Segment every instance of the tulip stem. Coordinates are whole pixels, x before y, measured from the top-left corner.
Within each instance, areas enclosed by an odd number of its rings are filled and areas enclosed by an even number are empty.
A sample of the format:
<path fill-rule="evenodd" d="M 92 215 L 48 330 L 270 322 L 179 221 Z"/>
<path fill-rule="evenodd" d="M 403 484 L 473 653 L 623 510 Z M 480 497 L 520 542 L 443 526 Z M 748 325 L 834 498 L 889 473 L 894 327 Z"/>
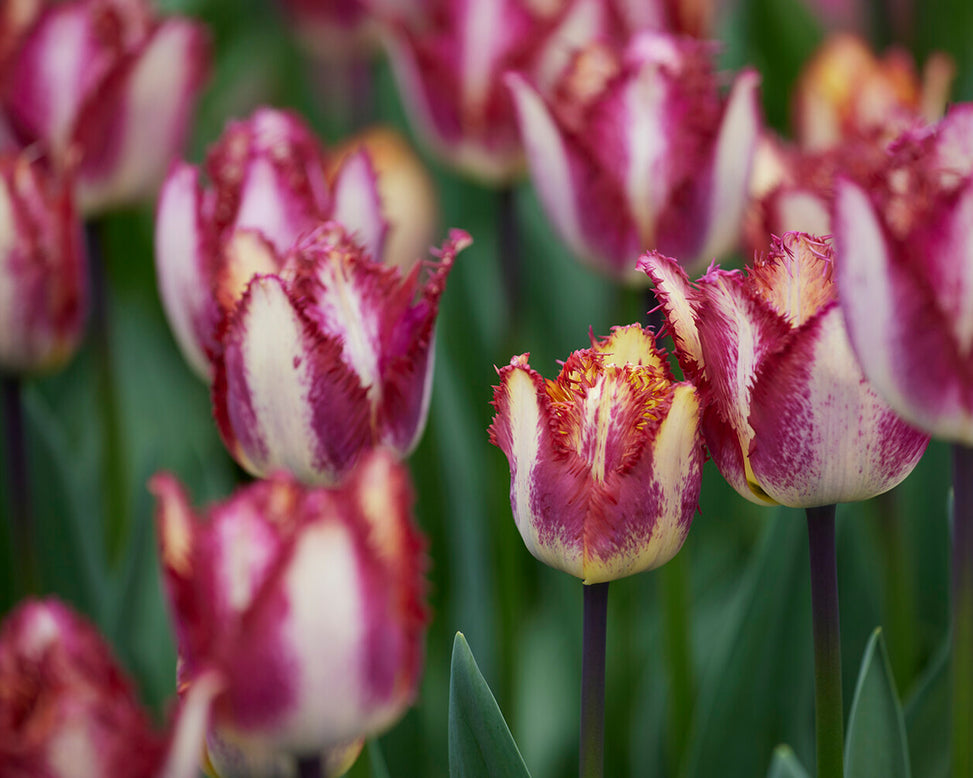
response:
<path fill-rule="evenodd" d="M 515 322 L 520 310 L 520 294 L 521 276 L 519 234 L 516 210 L 516 193 L 514 185 L 502 186 L 498 192 L 497 211 L 497 228 L 499 257 L 505 293 L 509 312 L 508 321 Z"/>
<path fill-rule="evenodd" d="M 105 531 L 109 564 L 114 567 L 120 562 L 126 531 L 126 524 L 124 491 L 126 482 L 121 430 L 119 418 L 119 403 L 115 385 L 110 332 L 107 269 L 97 222 L 89 221 L 84 225 L 90 267 L 92 312 L 91 317 L 92 340 L 94 344 L 99 395 L 102 403 L 103 445 L 103 480 L 106 503 Z"/>
<path fill-rule="evenodd" d="M 967 778 L 973 774 L 973 448 L 955 443 L 952 456 L 954 497 L 953 506 L 952 592 L 953 623 L 952 628 L 952 726 L 951 749 L 953 778 Z"/>
<path fill-rule="evenodd" d="M 297 778 L 323 778 L 321 759 L 319 755 L 300 757 L 297 760 Z"/>
<path fill-rule="evenodd" d="M 883 549 L 885 589 L 888 594 L 884 611 L 889 652 L 894 677 L 900 690 L 906 688 L 913 678 L 916 662 L 917 643 L 915 638 L 917 618 L 915 588 L 915 570 L 905 542 L 902 516 L 898 509 L 897 490 L 892 489 L 876 498 L 879 510 L 878 529 L 878 540 Z"/>
<path fill-rule="evenodd" d="M 840 634 L 835 535 L 835 504 L 806 509 L 808 527 L 815 669 L 815 708 L 817 759 L 817 777 L 822 778 L 840 778 L 843 774 L 843 712 L 841 676 Z"/>
<path fill-rule="evenodd" d="M 608 582 L 584 585 L 583 614 L 583 655 L 581 701 L 580 746 L 579 773 L 581 778 L 602 778 L 604 769 L 604 730 L 606 638 Z"/>
<path fill-rule="evenodd" d="M 23 598 L 34 592 L 36 585 L 36 567 L 30 501 L 30 492 L 21 380 L 16 376 L 3 375 L 0 379 L 2 386 L 2 407 L 6 465 L 8 480 L 8 491 L 12 547 L 15 559 L 16 585 L 19 598 Z"/>
<path fill-rule="evenodd" d="M 670 686 L 670 711 L 667 740 L 669 755 L 669 774 L 679 774 L 690 729 L 694 697 L 692 672 L 690 628 L 689 564 L 686 550 L 672 558 L 659 572 L 662 589 L 665 630 L 664 638 Z"/>

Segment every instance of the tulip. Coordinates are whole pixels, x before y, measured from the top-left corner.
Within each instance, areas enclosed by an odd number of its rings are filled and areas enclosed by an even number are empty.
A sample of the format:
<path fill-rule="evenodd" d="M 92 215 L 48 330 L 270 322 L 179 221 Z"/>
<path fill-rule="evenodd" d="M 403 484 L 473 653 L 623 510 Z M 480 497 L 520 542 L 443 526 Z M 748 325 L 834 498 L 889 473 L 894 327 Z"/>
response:
<path fill-rule="evenodd" d="M 42 776 L 46 778 L 101 778 L 105 776 L 125 776 L 131 778 L 191 778 L 197 774 L 197 763 L 205 732 L 208 706 L 215 689 L 213 677 L 202 678 L 193 693 L 186 696 L 168 732 L 154 732 L 148 715 L 137 702 L 131 684 L 117 664 L 104 640 L 91 625 L 57 600 L 27 601 L 7 616 L 0 630 L 0 767 L 7 778 Z"/>
<path fill-rule="evenodd" d="M 924 451 L 929 438 L 901 420 L 864 377 L 849 343 L 835 286 L 833 249 L 827 241 L 803 234 L 788 233 L 773 242 L 767 256 L 758 256 L 747 274 L 713 268 L 694 285 L 676 261 L 652 251 L 641 258 L 638 266 L 651 277 L 675 339 L 676 353 L 685 372 L 701 389 L 707 404 L 703 425 L 707 446 L 721 473 L 740 494 L 755 503 L 774 503 L 803 508 L 867 499 L 894 487 L 910 473 Z"/>
<path fill-rule="evenodd" d="M 603 0 L 614 25 L 619 39 L 623 40 L 636 32 L 647 30 L 654 30 L 694 36 L 700 38 L 709 38 L 712 31 L 716 7 L 714 0 Z"/>
<path fill-rule="evenodd" d="M 221 328 L 220 351 L 215 358 L 213 392 L 214 413 L 225 445 L 248 472 L 262 476 L 284 467 L 306 483 L 333 483 L 351 468 L 363 450 L 382 443 L 403 457 L 416 446 L 427 416 L 432 377 L 434 334 L 438 303 L 457 253 L 471 243 L 468 234 L 455 229 L 434 260 L 414 266 L 409 274 L 374 262 L 338 223 L 329 222 L 300 239 L 288 255 L 280 274 L 255 275 Z"/>
<path fill-rule="evenodd" d="M 252 753 L 304 759 L 383 731 L 398 719 L 415 698 L 421 669 L 426 618 L 424 602 L 424 544 L 411 516 L 411 492 L 407 471 L 386 451 L 371 452 L 338 490 L 307 489 L 282 472 L 243 488 L 202 515 L 194 513 L 178 483 L 170 475 L 157 475 L 150 485 L 158 500 L 157 522 L 162 564 L 180 659 L 180 683 L 191 690 L 200 677 L 217 676 L 223 684 L 213 703 L 207 754 L 218 774 L 233 774 L 232 766 L 219 761 L 242 745 Z"/>
<path fill-rule="evenodd" d="M 219 351 L 214 332 L 221 318 L 232 310 L 253 274 L 279 272 L 287 253 L 299 235 L 332 218 L 355 235 L 370 257 L 383 260 L 388 226 L 368 146 L 346 155 L 342 164 L 332 170 L 321 146 L 306 125 L 294 114 L 262 107 L 247 120 L 231 122 L 207 156 L 206 171 L 213 186 L 203 189 L 199 170 L 183 162 L 173 165 L 161 191 L 156 219 L 155 246 L 159 289 L 167 318 L 186 360 L 203 379 L 212 378 L 211 356 Z"/>
<path fill-rule="evenodd" d="M 542 562 L 582 579 L 587 584 L 609 581 L 660 566 L 673 557 L 681 547 L 698 504 L 703 456 L 700 429 L 700 402 L 696 389 L 687 382 L 675 382 L 651 332 L 636 325 L 614 328 L 611 335 L 570 356 L 556 381 L 546 381 L 530 367 L 526 353 L 499 370 L 500 384 L 494 390 L 495 416 L 490 428 L 490 440 L 507 454 L 511 472 L 510 496 L 514 519 L 528 550 Z"/>
<path fill-rule="evenodd" d="M 515 102 L 532 178 L 543 207 L 561 237 L 577 255 L 595 267 L 619 279 L 636 280 L 633 257 L 647 247 L 674 254 L 691 267 L 734 249 L 739 235 L 759 123 L 756 74 L 748 71 L 737 78 L 727 98 L 721 97 L 712 64 L 712 45 L 690 39 L 649 32 L 636 36 L 622 52 L 598 43 L 578 52 L 550 98 L 525 73 L 512 74 L 507 78 Z"/>
<path fill-rule="evenodd" d="M 202 26 L 179 17 L 156 18 L 147 0 L 74 0 L 62 3 L 47 3 L 22 35 L 4 81 L 4 106 L 23 144 L 40 142 L 59 167 L 77 166 L 78 197 L 82 211 L 88 215 L 153 196 L 172 158 L 179 152 L 189 127 L 193 107 L 207 71 L 208 46 Z"/>
<path fill-rule="evenodd" d="M 556 0 L 552 3 L 531 3 L 524 0 L 434 0 L 426 4 L 424 14 L 381 13 L 387 28 L 386 40 L 399 89 L 414 127 L 440 157 L 462 172 L 490 185 L 506 186 L 521 177 L 525 163 L 512 102 L 503 85 L 502 76 L 508 70 L 524 71 L 544 85 L 553 82 L 573 47 L 590 40 L 607 28 L 600 0 Z"/>
<path fill-rule="evenodd" d="M 42 165 L 26 152 L 21 154 L 0 154 L 0 372 L 25 373 L 50 370 L 62 366 L 74 353 L 81 339 L 87 306 L 87 270 L 80 223 L 75 212 L 71 182 L 45 172 Z"/>

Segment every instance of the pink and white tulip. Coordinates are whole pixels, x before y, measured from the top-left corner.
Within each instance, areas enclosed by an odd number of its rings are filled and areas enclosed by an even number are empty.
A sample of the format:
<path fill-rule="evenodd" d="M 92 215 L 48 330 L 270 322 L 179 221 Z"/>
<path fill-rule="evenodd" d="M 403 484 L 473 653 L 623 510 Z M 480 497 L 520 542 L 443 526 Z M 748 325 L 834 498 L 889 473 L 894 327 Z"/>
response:
<path fill-rule="evenodd" d="M 508 70 L 522 71 L 541 84 L 552 84 L 574 48 L 607 30 L 607 20 L 600 0 L 555 0 L 551 3 L 528 0 L 433 0 L 425 4 L 425 13 L 398 15 L 385 13 L 387 30 L 386 39 L 400 92 L 414 127 L 440 157 L 462 172 L 492 185 L 505 185 L 523 176 L 524 157 L 513 105 L 501 79 Z"/>
<path fill-rule="evenodd" d="M 387 451 L 370 453 L 339 490 L 308 489 L 283 473 L 245 487 L 201 515 L 194 512 L 177 482 L 169 475 L 157 475 L 150 485 L 158 500 L 157 524 L 165 582 L 177 638 L 180 683 L 191 690 L 199 679 L 215 675 L 224 683 L 213 704 L 207 755 L 219 774 L 228 769 L 219 760 L 239 758 L 239 745 L 253 753 L 305 756 L 340 747 L 360 737 L 378 734 L 396 722 L 415 698 L 422 666 L 425 625 L 424 543 L 411 517 L 411 490 L 407 472 Z"/>
<path fill-rule="evenodd" d="M 91 625 L 57 600 L 27 601 L 6 617 L 0 630 L 0 751 L 0 772 L 8 778 L 102 778 L 109 775 L 131 778 L 195 778 L 204 738 L 209 705 L 216 688 L 213 676 L 202 677 L 194 690 L 185 696 L 168 731 L 155 732 L 148 713 L 138 703 L 131 684 L 111 654 L 108 645 Z"/>
<path fill-rule="evenodd" d="M 675 341 L 677 355 L 686 375 L 700 387 L 706 403 L 703 427 L 708 449 L 723 476 L 743 496 L 756 503 L 774 503 L 803 508 L 867 499 L 894 487 L 910 473 L 927 446 L 928 437 L 902 421 L 864 377 L 849 343 L 835 285 L 833 249 L 826 241 L 803 234 L 789 233 L 774 241 L 768 254 L 758 257 L 747 273 L 711 268 L 695 285 L 676 261 L 653 252 L 644 256 L 638 264 L 653 280 Z"/>
<path fill-rule="evenodd" d="M 161 191 L 156 219 L 155 248 L 159 289 L 166 315 L 184 356 L 197 373 L 208 380 L 212 375 L 211 358 L 219 349 L 215 339 L 218 321 L 232 310 L 253 274 L 279 272 L 297 237 L 328 220 L 340 221 L 362 246 L 366 254 L 377 262 L 385 257 L 385 239 L 388 228 L 378 182 L 367 146 L 347 154 L 335 171 L 316 138 L 300 118 L 289 112 L 260 108 L 247 120 L 230 122 L 219 141 L 210 149 L 205 167 L 211 186 L 204 189 L 199 169 L 184 163 L 173 165 Z"/>
<path fill-rule="evenodd" d="M 79 204 L 85 215 L 153 197 L 172 159 L 180 152 L 208 66 L 208 41 L 202 26 L 181 17 L 156 18 L 148 0 L 73 0 L 64 3 L 48 2 L 23 34 L 3 81 L 4 107 L 22 145 L 37 143 L 52 157 L 55 166 L 76 169 Z"/>
<path fill-rule="evenodd" d="M 835 244 L 839 261 L 837 279 L 850 338 L 864 371 L 882 397 L 907 420 L 938 438 L 973 446 L 973 139 L 973 104 L 957 105 L 935 128 L 909 133 L 895 144 L 889 166 L 866 187 L 848 180 L 839 181 L 835 209 Z"/>
<path fill-rule="evenodd" d="M 428 412 L 434 354 L 434 334 L 439 301 L 457 253 L 470 243 L 469 235 L 456 229 L 432 260 L 415 265 L 410 272 L 376 263 L 339 223 L 330 222 L 303 236 L 289 252 L 279 272 L 255 275 L 246 285 L 244 293 L 220 326 L 219 349 L 214 361 L 213 404 L 219 430 L 231 454 L 251 473 L 263 476 L 283 467 L 307 483 L 333 483 L 352 467 L 362 452 L 380 443 L 404 457 L 418 443 Z"/>
<path fill-rule="evenodd" d="M 635 257 L 649 247 L 672 254 L 691 268 L 736 248 L 746 203 L 749 176 L 760 123 L 757 96 L 758 76 L 748 71 L 737 77 L 727 97 L 721 96 L 710 44 L 660 33 L 641 33 L 622 51 L 597 43 L 578 52 L 551 97 L 526 73 L 513 74 L 506 78 L 515 102 L 532 178 L 545 211 L 563 240 L 577 255 L 595 267 L 619 279 L 636 280 Z"/>
<path fill-rule="evenodd" d="M 507 454 L 511 473 L 510 498 L 515 521 L 528 550 L 542 562 L 582 579 L 585 584 L 606 582 L 660 566 L 673 557 L 682 546 L 698 504 L 704 455 L 700 430 L 701 405 L 697 391 L 689 382 L 674 382 L 663 352 L 656 346 L 651 331 L 634 325 L 614 328 L 611 335 L 568 357 L 557 380 L 546 380 L 529 366 L 526 353 L 499 370 L 500 384 L 494 391 L 495 416 L 490 428 L 490 440 Z"/>
<path fill-rule="evenodd" d="M 75 352 L 82 336 L 87 308 L 87 265 L 79 219 L 75 210 L 71 181 L 50 175 L 27 151 L 21 154 L 0 154 L 0 370 L 21 373 L 51 370 L 63 365 Z"/>

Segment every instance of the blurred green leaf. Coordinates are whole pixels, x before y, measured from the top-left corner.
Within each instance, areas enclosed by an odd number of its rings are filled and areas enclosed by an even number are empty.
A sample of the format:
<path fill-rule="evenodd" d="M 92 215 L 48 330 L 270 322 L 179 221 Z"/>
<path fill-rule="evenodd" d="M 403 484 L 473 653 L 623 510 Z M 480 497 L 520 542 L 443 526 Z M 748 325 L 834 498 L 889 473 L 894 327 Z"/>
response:
<path fill-rule="evenodd" d="M 945 778 L 949 774 L 950 714 L 949 661 L 950 645 L 948 639 L 929 663 L 906 702 L 904 714 L 907 729 L 909 750 L 914 774 L 923 778 Z"/>
<path fill-rule="evenodd" d="M 848 723 L 845 752 L 845 771 L 847 778 L 910 778 L 911 774 L 904 722 L 891 668 L 880 629 L 876 629 L 865 651 Z"/>
<path fill-rule="evenodd" d="M 454 642 L 451 666 L 449 713 L 449 765 L 451 777 L 480 778 L 484 776 L 530 776 L 494 697 L 479 670 L 464 636 L 457 632 Z"/>
<path fill-rule="evenodd" d="M 790 746 L 780 745 L 775 749 L 772 762 L 768 774 L 768 778 L 808 778 L 808 774 L 797 758 Z"/>

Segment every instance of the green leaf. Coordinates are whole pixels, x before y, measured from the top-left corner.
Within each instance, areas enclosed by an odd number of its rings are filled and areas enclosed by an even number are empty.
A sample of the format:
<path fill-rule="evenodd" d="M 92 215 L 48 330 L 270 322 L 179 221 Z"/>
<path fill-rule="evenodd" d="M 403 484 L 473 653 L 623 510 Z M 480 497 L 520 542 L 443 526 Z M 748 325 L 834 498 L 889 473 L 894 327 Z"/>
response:
<path fill-rule="evenodd" d="M 947 639 L 937 653 L 933 656 L 907 699 L 904 712 L 909 741 L 909 749 L 914 774 L 926 778 L 948 778 L 950 765 L 950 678 L 949 667 L 950 645 Z"/>
<path fill-rule="evenodd" d="M 797 758 L 790 746 L 780 745 L 775 749 L 771 765 L 768 774 L 768 778 L 808 778 L 808 774 Z"/>
<path fill-rule="evenodd" d="M 449 771 L 451 778 L 467 777 L 472 778 L 529 776 L 526 766 L 496 702 L 475 661 L 465 637 L 459 631 L 454 640 L 451 668 L 448 735 L 449 747 Z"/>
<path fill-rule="evenodd" d="M 371 778 L 389 778 L 389 774 L 380 745 L 377 739 L 371 739 L 367 741 L 366 748 L 371 774 Z"/>
<path fill-rule="evenodd" d="M 894 683 L 891 668 L 880 629 L 876 629 L 865 650 L 848 724 L 845 752 L 845 778 L 910 778 L 911 774 L 905 728 L 901 708 Z"/>

